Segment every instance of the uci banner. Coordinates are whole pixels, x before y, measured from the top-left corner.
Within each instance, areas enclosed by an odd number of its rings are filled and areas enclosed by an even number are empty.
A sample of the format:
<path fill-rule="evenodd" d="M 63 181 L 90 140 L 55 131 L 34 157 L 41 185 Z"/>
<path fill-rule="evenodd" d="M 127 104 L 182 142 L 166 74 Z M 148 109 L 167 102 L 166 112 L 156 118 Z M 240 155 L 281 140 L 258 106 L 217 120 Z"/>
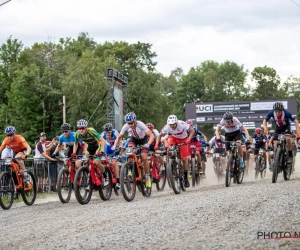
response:
<path fill-rule="evenodd" d="M 185 105 L 186 119 L 190 119 L 196 124 L 219 123 L 223 116 L 226 111 L 229 111 L 242 122 L 247 122 L 251 121 L 253 122 L 258 121 L 262 122 L 268 112 L 273 108 L 273 104 L 277 101 L 281 101 L 284 105 L 284 107 L 290 111 L 293 115 L 297 117 L 297 103 L 296 99 L 283 99 L 281 100 L 272 100 L 250 101 L 224 102 L 195 103 L 188 103 Z"/>

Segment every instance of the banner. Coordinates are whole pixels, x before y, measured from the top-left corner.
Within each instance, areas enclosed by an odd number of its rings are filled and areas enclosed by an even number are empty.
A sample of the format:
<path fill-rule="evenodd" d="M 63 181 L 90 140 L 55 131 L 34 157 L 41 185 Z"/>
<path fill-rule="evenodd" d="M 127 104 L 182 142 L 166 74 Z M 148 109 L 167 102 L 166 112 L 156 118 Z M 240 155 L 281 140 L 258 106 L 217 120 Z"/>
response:
<path fill-rule="evenodd" d="M 186 119 L 191 119 L 195 123 L 199 124 L 212 123 L 219 123 L 223 116 L 226 111 L 229 111 L 242 122 L 255 121 L 263 121 L 268 112 L 273 109 L 274 102 L 281 101 L 286 109 L 288 109 L 291 113 L 297 117 L 297 103 L 296 99 L 285 99 L 283 100 L 272 100 L 250 101 L 228 102 L 221 102 L 199 103 L 187 103 L 185 107 L 186 111 Z"/>

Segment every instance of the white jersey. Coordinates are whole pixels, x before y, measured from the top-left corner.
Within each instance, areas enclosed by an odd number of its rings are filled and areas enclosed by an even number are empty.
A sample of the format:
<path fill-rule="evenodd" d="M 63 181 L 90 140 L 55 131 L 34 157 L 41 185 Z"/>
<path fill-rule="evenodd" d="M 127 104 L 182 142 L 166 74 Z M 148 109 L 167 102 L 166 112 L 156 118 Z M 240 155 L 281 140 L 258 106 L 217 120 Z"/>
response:
<path fill-rule="evenodd" d="M 130 135 L 132 136 L 130 137 L 134 137 L 139 140 L 145 138 L 147 130 L 148 131 L 149 131 L 148 127 L 142 122 L 140 121 L 136 121 L 136 127 L 132 128 L 126 123 L 122 128 L 120 133 L 124 135 L 126 131 Z"/>
<path fill-rule="evenodd" d="M 212 137 L 212 139 L 208 142 L 211 148 L 212 148 L 214 144 L 214 147 L 219 148 L 225 148 L 225 136 L 221 135 L 220 138 L 222 142 L 220 143 L 217 142 L 216 136 Z"/>
<path fill-rule="evenodd" d="M 233 117 L 233 122 L 229 125 L 227 125 L 225 120 L 223 118 L 218 125 L 218 128 L 220 128 L 224 127 L 225 132 L 227 133 L 231 133 L 239 130 L 243 128 L 243 126 L 241 122 L 235 117 Z"/>
<path fill-rule="evenodd" d="M 173 136 L 178 139 L 182 139 L 187 138 L 188 134 L 187 132 L 191 127 L 186 122 L 179 120 L 178 120 L 176 129 L 173 130 L 168 124 L 164 126 L 160 133 L 162 135 L 170 133 Z"/>
<path fill-rule="evenodd" d="M 156 139 L 159 134 L 158 130 L 154 129 L 153 130 L 152 132 L 154 136 L 154 139 Z"/>

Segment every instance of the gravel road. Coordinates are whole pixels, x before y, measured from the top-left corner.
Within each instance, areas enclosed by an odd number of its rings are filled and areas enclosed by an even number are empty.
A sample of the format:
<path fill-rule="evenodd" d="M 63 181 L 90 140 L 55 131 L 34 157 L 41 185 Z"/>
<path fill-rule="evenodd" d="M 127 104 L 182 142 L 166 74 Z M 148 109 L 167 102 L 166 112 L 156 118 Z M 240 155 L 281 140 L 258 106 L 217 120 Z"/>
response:
<path fill-rule="evenodd" d="M 133 202 L 126 202 L 122 196 L 117 197 L 113 194 L 111 200 L 103 202 L 96 192 L 90 203 L 86 205 L 80 205 L 73 196 L 69 204 L 62 204 L 57 197 L 37 200 L 33 206 L 28 207 L 22 203 L 13 204 L 12 208 L 8 211 L 0 210 L 0 223 L 2 231 L 0 235 L 0 249 L 136 249 L 300 249 L 300 239 L 296 238 L 282 239 L 268 239 L 258 238 L 258 232 L 281 232 L 300 233 L 300 195 L 299 191 L 300 175 L 300 166 L 296 167 L 296 171 L 289 182 L 284 181 L 281 173 L 276 184 L 271 183 L 271 172 L 267 173 L 266 179 L 255 181 L 252 172 L 242 185 L 232 184 L 226 189 L 224 183 L 219 184 L 213 173 L 211 159 L 208 159 L 207 177 L 198 188 L 190 188 L 184 193 L 176 195 L 168 187 L 162 192 L 157 192 L 154 187 L 151 198 L 144 198 L 139 192 Z M 299 156 L 296 161 L 300 162 Z"/>

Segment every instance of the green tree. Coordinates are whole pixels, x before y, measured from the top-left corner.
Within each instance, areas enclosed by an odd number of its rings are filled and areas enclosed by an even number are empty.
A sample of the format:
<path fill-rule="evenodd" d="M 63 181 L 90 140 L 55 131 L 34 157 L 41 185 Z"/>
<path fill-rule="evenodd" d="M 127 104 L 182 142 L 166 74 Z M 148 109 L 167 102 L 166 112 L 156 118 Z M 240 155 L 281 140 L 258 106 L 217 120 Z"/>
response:
<path fill-rule="evenodd" d="M 255 81 L 256 86 L 253 93 L 253 98 L 257 100 L 271 99 L 282 98 L 282 94 L 279 90 L 281 81 L 280 77 L 277 73 L 275 69 L 265 66 L 263 67 L 257 67 L 251 72 L 252 80 Z"/>

